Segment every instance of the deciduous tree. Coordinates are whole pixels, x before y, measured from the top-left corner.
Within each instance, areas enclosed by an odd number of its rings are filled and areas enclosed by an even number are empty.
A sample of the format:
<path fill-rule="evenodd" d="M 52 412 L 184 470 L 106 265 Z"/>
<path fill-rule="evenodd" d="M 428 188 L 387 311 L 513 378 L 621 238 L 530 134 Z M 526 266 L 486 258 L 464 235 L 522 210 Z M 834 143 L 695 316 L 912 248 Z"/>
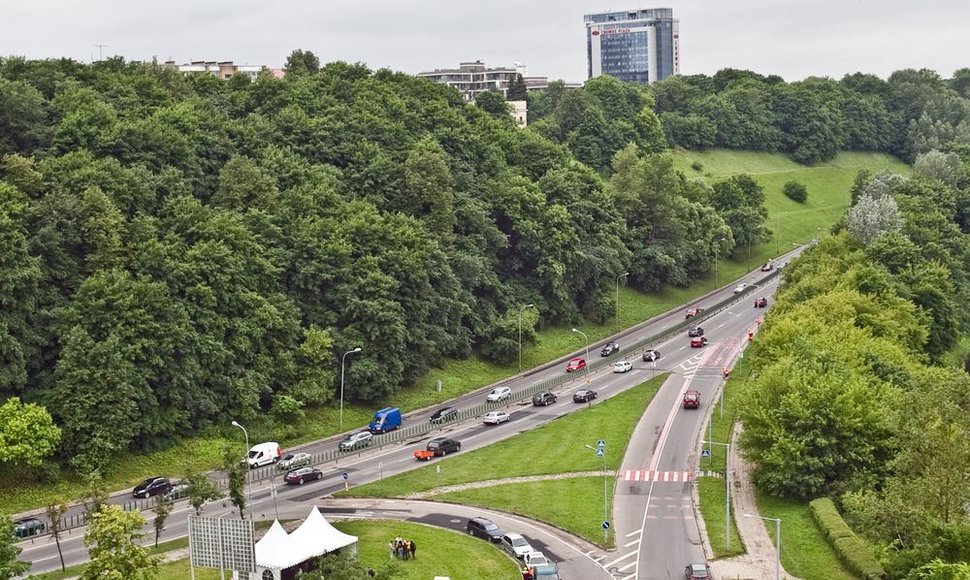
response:
<path fill-rule="evenodd" d="M 82 580 L 124 579 L 139 580 L 151 580 L 157 577 L 159 558 L 149 554 L 149 549 L 138 544 L 143 534 L 139 531 L 146 521 L 138 512 L 127 512 L 115 505 L 106 505 L 93 514 L 84 537 L 84 544 L 90 556 L 90 560 L 81 575 Z"/>

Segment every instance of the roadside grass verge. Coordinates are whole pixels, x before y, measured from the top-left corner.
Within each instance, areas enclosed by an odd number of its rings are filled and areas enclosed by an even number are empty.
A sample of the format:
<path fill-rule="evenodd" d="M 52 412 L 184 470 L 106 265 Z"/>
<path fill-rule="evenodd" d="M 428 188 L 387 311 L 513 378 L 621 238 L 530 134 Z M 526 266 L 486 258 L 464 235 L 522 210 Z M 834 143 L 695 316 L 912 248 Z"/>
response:
<path fill-rule="evenodd" d="M 334 522 L 334 526 L 344 532 L 358 537 L 358 561 L 365 566 L 379 571 L 391 561 L 387 543 L 397 535 L 415 542 L 417 548 L 414 560 L 394 561 L 395 567 L 402 572 L 396 579 L 401 580 L 425 580 L 439 576 L 455 578 L 487 578 L 501 580 L 522 579 L 517 564 L 494 544 L 453 531 L 407 522 L 395 521 L 358 520 Z"/>
<path fill-rule="evenodd" d="M 521 483 L 452 492 L 435 496 L 434 499 L 466 505 L 472 505 L 512 513 L 548 523 L 568 531 L 602 547 L 610 549 L 616 546 L 613 530 L 609 530 L 605 541 L 601 525 L 603 521 L 603 476 L 577 478 Z M 612 521 L 612 498 L 616 477 L 607 477 L 608 503 L 607 521 Z"/>
<path fill-rule="evenodd" d="M 708 539 L 714 554 L 715 559 L 744 554 L 745 550 L 733 518 L 730 519 L 730 550 L 725 542 L 725 484 L 723 479 L 708 477 L 702 477 L 695 480 L 699 494 L 705 497 L 699 507 L 704 520 Z"/>
<path fill-rule="evenodd" d="M 432 462 L 420 468 L 336 494 L 340 496 L 365 497 L 399 497 L 441 486 L 512 477 L 602 470 L 602 459 L 583 445 L 594 445 L 599 438 L 607 443 L 606 466 L 609 471 L 618 469 L 631 434 L 645 409 L 667 376 L 663 374 L 597 404 L 580 410 L 518 435 L 470 452 L 465 452 Z M 510 429 L 529 426 L 513 422 L 495 428 Z M 563 392 L 564 398 L 572 395 Z"/>
<path fill-rule="evenodd" d="M 152 538 L 147 533 L 142 540 L 149 546 L 149 553 L 153 555 L 163 555 L 171 551 L 188 548 L 188 537 L 174 539 L 170 541 L 160 542 L 156 548 L 147 541 Z M 29 576 L 38 580 L 59 580 L 79 576 L 86 567 L 85 563 L 72 566 L 68 566 L 65 571 L 59 570 L 41 574 L 36 574 Z M 169 578 L 187 578 L 189 574 L 188 561 L 186 558 L 184 567 L 185 575 L 164 575 L 168 570 L 179 569 L 176 565 L 179 561 L 161 564 L 159 578 L 163 580 Z M 204 575 L 200 576 L 197 569 L 196 577 L 205 580 L 212 578 L 218 578 L 218 571 L 215 571 L 215 575 Z"/>

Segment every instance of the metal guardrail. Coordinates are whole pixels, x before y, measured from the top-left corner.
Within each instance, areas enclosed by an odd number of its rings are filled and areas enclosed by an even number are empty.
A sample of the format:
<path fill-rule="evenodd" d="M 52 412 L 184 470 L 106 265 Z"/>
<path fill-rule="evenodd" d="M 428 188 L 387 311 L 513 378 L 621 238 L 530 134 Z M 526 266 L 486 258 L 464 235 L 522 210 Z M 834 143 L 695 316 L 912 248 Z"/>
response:
<path fill-rule="evenodd" d="M 456 419 L 443 423 L 422 422 L 411 424 L 381 435 L 376 435 L 370 448 L 379 448 L 410 439 L 419 440 L 433 433 L 477 417 L 491 410 L 513 407 L 531 399 L 534 394 L 555 389 L 567 383 L 587 376 L 577 373 L 558 376 L 513 392 L 507 400 L 496 403 L 486 402 L 464 410 L 460 410 Z M 756 289 L 780 275 L 781 269 L 777 268 L 754 285 L 707 308 L 703 312 L 654 335 L 634 342 L 623 352 L 631 352 L 639 356 L 643 350 L 708 319 L 732 305 L 754 294 Z M 369 448 L 347 451 L 333 449 L 311 454 L 311 465 L 318 466 L 329 463 L 339 465 L 341 459 L 358 458 Z M 251 485 L 285 474 L 273 465 L 250 470 L 247 475 L 247 482 Z M 126 511 L 141 511 L 153 509 L 155 499 L 133 499 L 120 505 Z M 63 519 L 61 530 L 66 531 L 86 525 L 88 518 L 86 512 Z M 611 356 L 594 362 L 587 361 L 587 373 L 592 374 L 601 369 L 609 366 L 624 358 Z M 212 480 L 220 491 L 228 487 L 226 478 Z M 32 539 L 48 534 L 37 534 Z"/>

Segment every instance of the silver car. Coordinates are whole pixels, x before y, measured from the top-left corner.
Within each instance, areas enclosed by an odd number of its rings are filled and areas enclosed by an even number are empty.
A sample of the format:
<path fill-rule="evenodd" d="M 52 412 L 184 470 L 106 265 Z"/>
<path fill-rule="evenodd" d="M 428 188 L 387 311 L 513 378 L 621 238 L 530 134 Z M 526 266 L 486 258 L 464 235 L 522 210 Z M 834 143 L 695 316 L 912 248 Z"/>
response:
<path fill-rule="evenodd" d="M 351 451 L 360 448 L 369 446 L 371 443 L 374 435 L 368 431 L 360 431 L 349 435 L 339 443 L 338 448 L 341 451 Z"/>
<path fill-rule="evenodd" d="M 281 471 L 286 471 L 300 467 L 307 466 L 311 463 L 311 455 L 307 453 L 287 453 L 278 462 L 276 468 Z"/>

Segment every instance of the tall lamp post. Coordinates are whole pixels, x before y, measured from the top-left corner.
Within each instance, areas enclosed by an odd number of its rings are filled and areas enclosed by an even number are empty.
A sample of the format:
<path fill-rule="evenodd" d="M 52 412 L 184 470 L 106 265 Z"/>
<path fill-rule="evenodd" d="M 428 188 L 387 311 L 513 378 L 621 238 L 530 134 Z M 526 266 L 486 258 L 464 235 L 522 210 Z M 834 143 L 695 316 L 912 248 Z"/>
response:
<path fill-rule="evenodd" d="M 704 442 L 710 445 L 718 445 L 726 448 L 725 479 L 726 500 L 725 503 L 725 537 L 726 549 L 730 551 L 730 484 L 729 480 L 730 472 L 730 443 L 721 443 L 708 440 Z"/>
<path fill-rule="evenodd" d="M 361 347 L 357 347 L 344 353 L 342 357 L 341 368 L 340 396 L 339 411 L 339 428 L 342 433 L 343 428 L 342 415 L 343 411 L 344 389 L 345 365 L 346 357 L 350 354 L 359 353 L 362 349 Z"/>
<path fill-rule="evenodd" d="M 521 328 L 522 320 L 522 315 L 525 309 L 534 307 L 533 302 L 528 304 L 524 305 L 519 309 L 518 324 L 518 372 L 522 372 L 522 332 Z"/>
<path fill-rule="evenodd" d="M 615 314 L 617 329 L 619 326 L 619 315 L 620 311 L 619 304 L 619 297 L 618 295 L 619 283 L 622 278 L 629 275 L 629 272 L 625 272 L 616 277 L 616 283 L 615 306 Z"/>
<path fill-rule="evenodd" d="M 764 517 L 759 515 L 744 514 L 744 518 L 756 518 L 768 521 L 774 521 L 776 524 L 776 580 L 781 580 L 780 565 L 781 544 L 780 541 L 780 525 L 782 520 L 779 518 Z"/>
<path fill-rule="evenodd" d="M 239 428 L 243 430 L 245 439 L 246 452 L 247 454 L 249 449 L 250 449 L 248 437 L 248 433 L 244 426 L 243 426 L 234 419 L 231 423 L 232 426 Z M 252 514 L 252 504 L 251 487 L 249 481 L 249 473 L 246 474 L 247 503 L 250 508 L 250 514 Z M 249 465 L 247 460 L 247 470 Z"/>
<path fill-rule="evenodd" d="M 718 238 L 716 242 L 715 249 L 715 262 L 714 266 L 715 272 L 715 288 L 719 288 L 719 269 L 718 271 L 719 263 L 719 255 L 720 245 L 724 240 L 724 238 Z"/>
<path fill-rule="evenodd" d="M 572 332 L 575 332 L 581 334 L 585 340 L 586 367 L 584 367 L 585 381 L 586 384 L 589 384 L 588 372 L 589 360 L 589 340 L 587 335 L 583 332 L 575 328 L 572 328 Z"/>
<path fill-rule="evenodd" d="M 605 525 L 609 521 L 608 504 L 608 482 L 605 455 L 605 446 L 597 448 L 589 445 L 585 445 L 586 448 L 594 451 L 602 460 L 603 481 L 604 499 L 604 513 L 603 518 L 604 542 L 606 541 L 608 533 L 608 529 Z"/>

